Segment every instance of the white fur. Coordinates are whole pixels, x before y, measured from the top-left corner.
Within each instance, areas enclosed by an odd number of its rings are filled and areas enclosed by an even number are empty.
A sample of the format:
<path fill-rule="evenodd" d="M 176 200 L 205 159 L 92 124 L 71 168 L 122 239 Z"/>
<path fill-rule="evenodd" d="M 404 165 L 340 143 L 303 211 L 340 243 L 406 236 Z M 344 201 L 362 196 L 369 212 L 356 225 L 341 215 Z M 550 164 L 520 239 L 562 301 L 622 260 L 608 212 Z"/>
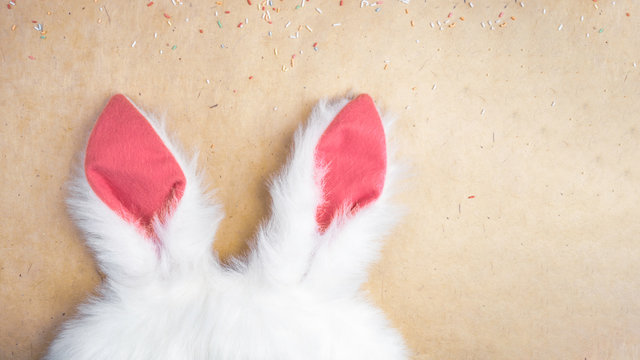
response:
<path fill-rule="evenodd" d="M 181 166 L 187 180 L 185 192 L 177 207 L 165 224 L 154 223 L 160 242 L 158 246 L 143 237 L 136 229 L 110 210 L 91 189 L 82 170 L 71 185 L 71 196 L 68 201 L 73 217 L 83 231 L 101 269 L 107 276 L 98 297 L 81 307 L 77 316 L 66 324 L 44 359 L 222 359 L 226 360 L 289 359 L 407 359 L 408 352 L 400 334 L 392 328 L 379 310 L 369 303 L 359 289 L 366 277 L 368 265 L 378 257 L 381 239 L 393 224 L 398 212 L 387 202 L 394 168 L 391 161 L 381 198 L 352 216 L 337 218 L 322 236 L 316 230 L 315 210 L 321 199 L 319 187 L 314 180 L 314 149 L 321 135 L 348 99 L 333 102 L 320 101 L 313 111 L 305 128 L 295 134 L 295 150 L 281 174 L 271 184 L 272 216 L 260 229 L 253 243 L 253 251 L 245 261 L 235 260 L 232 267 L 223 267 L 211 249 L 214 234 L 222 215 L 221 208 L 210 205 L 201 187 L 194 160 L 188 161 L 157 123 L 152 124 Z"/>

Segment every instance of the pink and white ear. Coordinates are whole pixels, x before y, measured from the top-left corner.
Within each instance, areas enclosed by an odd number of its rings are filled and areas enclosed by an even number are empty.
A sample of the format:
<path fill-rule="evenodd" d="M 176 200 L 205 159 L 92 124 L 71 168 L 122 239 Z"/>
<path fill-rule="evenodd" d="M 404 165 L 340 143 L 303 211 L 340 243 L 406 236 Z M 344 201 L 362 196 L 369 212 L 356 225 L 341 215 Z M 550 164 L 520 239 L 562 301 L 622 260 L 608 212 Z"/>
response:
<path fill-rule="evenodd" d="M 374 103 L 368 95 L 361 95 L 350 101 L 346 99 L 328 103 L 321 100 L 313 111 L 305 128 L 299 129 L 295 137 L 294 152 L 283 172 L 272 182 L 271 193 L 273 201 L 271 218 L 258 234 L 258 251 L 252 262 L 259 264 L 258 270 L 281 282 L 296 283 L 307 277 L 318 279 L 312 281 L 318 284 L 326 279 L 342 284 L 344 279 L 350 283 L 356 273 L 360 279 L 367 265 L 375 258 L 379 247 L 378 240 L 390 226 L 390 220 L 395 218 L 383 200 L 387 177 L 387 153 L 384 126 Z M 326 277 L 329 272 L 334 276 Z"/>
<path fill-rule="evenodd" d="M 124 95 L 115 95 L 109 102 L 99 117 L 89 138 L 84 160 L 84 170 L 71 185 L 71 196 L 68 201 L 73 216 L 86 235 L 88 244 L 93 250 L 102 269 L 109 277 L 123 279 L 144 275 L 157 271 L 159 264 L 168 263 L 191 266 L 212 260 L 211 243 L 218 223 L 222 216 L 220 209 L 210 205 L 200 189 L 200 180 L 196 174 L 195 161 L 186 161 L 170 142 L 164 132 L 146 117 Z"/>
<path fill-rule="evenodd" d="M 162 218 L 173 211 L 178 202 L 182 198 L 186 184 L 186 178 L 176 159 L 163 142 L 149 122 L 127 98 L 122 95 L 116 95 L 110 101 L 101 114 L 90 136 L 85 156 L 85 174 L 92 189 L 105 204 L 125 220 L 141 228 L 151 237 L 155 237 L 152 227 L 152 221 L 156 218 Z"/>

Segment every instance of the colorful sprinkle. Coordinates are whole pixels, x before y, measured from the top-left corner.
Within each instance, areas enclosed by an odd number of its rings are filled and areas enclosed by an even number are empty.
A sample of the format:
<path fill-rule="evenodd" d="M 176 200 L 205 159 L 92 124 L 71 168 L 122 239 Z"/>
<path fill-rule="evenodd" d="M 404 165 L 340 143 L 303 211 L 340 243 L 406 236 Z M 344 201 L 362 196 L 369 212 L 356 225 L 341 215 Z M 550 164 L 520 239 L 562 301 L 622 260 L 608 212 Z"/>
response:
<path fill-rule="evenodd" d="M 172 17 L 166 13 L 165 13 L 163 14 L 165 18 L 169 19 Z"/>
<path fill-rule="evenodd" d="M 149 7 L 153 5 L 155 3 L 152 1 L 146 4 L 148 5 L 145 6 Z"/>

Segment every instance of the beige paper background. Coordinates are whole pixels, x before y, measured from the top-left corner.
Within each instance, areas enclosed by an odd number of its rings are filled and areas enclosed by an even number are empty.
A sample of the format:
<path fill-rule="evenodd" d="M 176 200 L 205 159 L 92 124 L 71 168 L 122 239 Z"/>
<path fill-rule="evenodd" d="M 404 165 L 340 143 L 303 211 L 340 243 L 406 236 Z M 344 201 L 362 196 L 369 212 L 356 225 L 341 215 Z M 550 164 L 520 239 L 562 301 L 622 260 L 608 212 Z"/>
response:
<path fill-rule="evenodd" d="M 640 178 L 640 66 L 640 5 L 633 1 L 522 1 L 474 1 L 414 0 L 407 6 L 395 0 L 361 8 L 358 1 L 307 1 L 304 8 L 295 9 L 299 1 L 275 0 L 271 26 L 261 19 L 262 11 L 244 1 L 188 1 L 176 6 L 165 0 L 146 7 L 146 1 L 18 1 L 13 8 L 0 8 L 0 180 L 0 359 L 39 359 L 60 325 L 101 281 L 91 256 L 64 210 L 65 183 L 95 119 L 112 94 L 123 92 L 145 109 L 167 115 L 169 129 L 187 149 L 197 150 L 211 188 L 216 188 L 227 213 L 214 245 L 224 258 L 243 251 L 257 224 L 267 214 L 268 194 L 264 183 L 285 161 L 293 132 L 320 97 L 343 95 L 348 90 L 371 93 L 380 106 L 399 116 L 394 134 L 397 158 L 411 168 L 397 198 L 408 209 L 406 218 L 387 241 L 380 262 L 373 267 L 367 290 L 405 337 L 416 359 L 640 359 L 640 205 L 638 201 Z M 33 27 L 32 19 L 44 24 L 46 40 Z"/>

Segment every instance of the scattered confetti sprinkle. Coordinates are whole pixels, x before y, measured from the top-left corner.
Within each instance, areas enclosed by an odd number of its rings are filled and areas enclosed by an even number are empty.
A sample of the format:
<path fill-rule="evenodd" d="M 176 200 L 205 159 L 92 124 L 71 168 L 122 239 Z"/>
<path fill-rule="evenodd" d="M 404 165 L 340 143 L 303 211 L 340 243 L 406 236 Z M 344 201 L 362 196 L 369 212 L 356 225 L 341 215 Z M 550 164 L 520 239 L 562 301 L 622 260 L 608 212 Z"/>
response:
<path fill-rule="evenodd" d="M 316 11 L 320 14 L 322 14 L 322 10 L 318 8 L 315 8 Z"/>
<path fill-rule="evenodd" d="M 16 27 L 15 23 L 11 28 L 12 31 L 15 31 Z"/>
<path fill-rule="evenodd" d="M 603 33 L 604 29 L 605 28 L 600 28 L 598 32 L 601 33 Z"/>
<path fill-rule="evenodd" d="M 223 27 L 221 21 L 219 20 L 218 19 L 217 23 L 220 29 L 221 28 Z"/>
<path fill-rule="evenodd" d="M 35 60 L 36 58 L 34 56 L 30 55 L 27 57 L 31 60 Z"/>
<path fill-rule="evenodd" d="M 145 6 L 149 7 L 153 5 L 155 3 L 152 1 L 146 4 L 148 5 Z"/>
<path fill-rule="evenodd" d="M 558 28 L 558 31 L 561 31 L 563 27 L 563 24 L 560 24 Z"/>
<path fill-rule="evenodd" d="M 173 45 L 171 49 L 171 50 L 175 50 L 177 47 L 177 45 Z"/>
<path fill-rule="evenodd" d="M 473 195 L 471 195 L 466 198 L 470 199 L 474 199 L 476 197 Z"/>
<path fill-rule="evenodd" d="M 137 42 L 138 41 L 133 41 L 133 43 L 131 45 L 132 48 L 135 47 L 135 46 Z"/>
<path fill-rule="evenodd" d="M 165 18 L 169 19 L 172 17 L 170 15 L 165 12 L 164 14 L 163 14 Z"/>
<path fill-rule="evenodd" d="M 306 29 L 310 32 L 313 32 L 312 28 L 308 25 L 305 25 Z"/>

